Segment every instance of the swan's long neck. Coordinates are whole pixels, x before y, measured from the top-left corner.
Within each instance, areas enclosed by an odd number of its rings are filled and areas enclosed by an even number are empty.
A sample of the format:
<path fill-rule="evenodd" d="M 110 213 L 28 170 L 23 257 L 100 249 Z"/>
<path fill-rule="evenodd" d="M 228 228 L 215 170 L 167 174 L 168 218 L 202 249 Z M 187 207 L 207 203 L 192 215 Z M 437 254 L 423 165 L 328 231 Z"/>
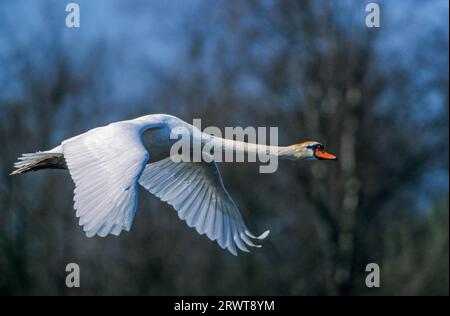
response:
<path fill-rule="evenodd" d="M 222 152 L 226 154 L 247 155 L 265 155 L 271 157 L 276 157 L 284 159 L 293 159 L 293 153 L 292 146 L 277 146 L 260 144 L 250 143 L 217 137 L 205 134 L 203 134 L 203 144 L 209 143 L 216 148 L 220 148 Z"/>

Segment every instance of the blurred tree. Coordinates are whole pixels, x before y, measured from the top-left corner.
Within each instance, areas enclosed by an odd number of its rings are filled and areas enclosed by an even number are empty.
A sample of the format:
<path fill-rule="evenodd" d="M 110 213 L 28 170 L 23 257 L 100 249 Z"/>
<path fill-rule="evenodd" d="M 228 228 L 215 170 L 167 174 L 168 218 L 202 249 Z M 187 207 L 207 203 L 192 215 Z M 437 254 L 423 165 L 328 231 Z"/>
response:
<path fill-rule="evenodd" d="M 375 31 L 364 28 L 364 8 L 351 1 L 224 1 L 219 3 L 203 2 L 182 27 L 186 49 L 180 44 L 178 65 L 163 71 L 144 59 L 133 58 L 138 49 L 122 45 L 123 38 L 116 34 L 119 45 L 101 42 L 82 46 L 76 55 L 69 52 L 61 34 L 42 33 L 40 40 L 31 40 L 32 48 L 22 47 L 18 35 L 9 31 L 0 13 L 0 44 L 6 40 L 12 57 L 6 60 L 0 48 L 0 82 L 9 92 L 0 99 L 0 294 L 32 294 L 255 295 L 448 294 L 448 32 L 441 23 L 425 38 L 418 37 L 411 52 L 385 52 L 382 40 L 394 31 L 388 27 Z M 139 197 L 139 207 L 131 233 L 115 237 L 86 239 L 74 216 L 72 201 L 73 184 L 64 171 L 45 171 L 19 177 L 9 177 L 13 162 L 20 153 L 53 147 L 63 139 L 112 120 L 159 112 L 171 113 L 188 121 L 200 117 L 204 126 L 278 126 L 282 145 L 310 139 L 321 141 L 341 159 L 336 163 L 304 163 L 282 162 L 276 174 L 258 174 L 256 164 L 221 164 L 224 180 L 250 226 L 256 231 L 271 228 L 272 234 L 262 249 L 234 258 L 187 227 L 171 208 L 142 190 Z M 71 261 L 81 265 L 81 289 L 64 288 L 64 266 Z M 365 265 L 374 261 L 381 266 L 381 289 L 365 288 Z M 125 80 L 121 71 L 125 68 L 134 68 L 152 73 L 153 81 L 144 76 Z M 144 89 L 143 96 L 131 107 L 117 94 L 134 95 L 137 89 Z M 148 12 L 121 5 L 121 14 Z"/>

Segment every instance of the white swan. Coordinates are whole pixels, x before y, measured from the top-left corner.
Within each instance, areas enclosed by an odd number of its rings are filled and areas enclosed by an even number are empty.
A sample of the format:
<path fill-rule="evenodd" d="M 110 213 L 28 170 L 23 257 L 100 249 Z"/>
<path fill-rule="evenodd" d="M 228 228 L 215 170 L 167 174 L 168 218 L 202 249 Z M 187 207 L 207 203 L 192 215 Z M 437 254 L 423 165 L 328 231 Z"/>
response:
<path fill-rule="evenodd" d="M 193 126 L 173 116 L 162 114 L 155 114 L 118 122 L 90 130 L 82 134 L 64 141 L 52 150 L 23 155 L 15 165 L 17 169 L 11 174 L 19 174 L 46 168 L 68 169 L 75 184 L 74 197 L 76 214 L 88 237 L 96 235 L 103 236 L 110 234 L 119 235 L 122 230 L 130 231 L 137 204 L 138 184 L 175 208 L 180 218 L 184 220 L 200 234 L 204 234 L 237 256 L 237 248 L 248 252 L 247 246 L 260 247 L 254 244 L 252 239 L 262 240 L 268 236 L 269 230 L 257 237 L 249 232 L 236 205 L 224 187 L 216 162 L 173 162 L 169 154 L 175 140 L 170 139 L 170 131 L 174 128 L 184 127 L 188 129 L 193 137 L 201 136 L 205 140 L 220 142 L 224 151 L 265 152 L 271 149 L 279 158 L 292 159 L 336 159 L 336 157 L 325 152 L 323 145 L 314 141 L 285 147 L 275 147 L 245 143 L 213 137 L 200 132 Z M 200 133 L 193 133 L 194 129 Z"/>

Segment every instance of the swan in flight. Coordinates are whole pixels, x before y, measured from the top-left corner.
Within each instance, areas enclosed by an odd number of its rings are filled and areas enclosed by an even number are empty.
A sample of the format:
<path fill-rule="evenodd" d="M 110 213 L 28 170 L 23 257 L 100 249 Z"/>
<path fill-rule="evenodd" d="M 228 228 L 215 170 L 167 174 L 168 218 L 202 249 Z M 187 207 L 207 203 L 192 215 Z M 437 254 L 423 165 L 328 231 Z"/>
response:
<path fill-rule="evenodd" d="M 178 212 L 178 216 L 201 234 L 205 234 L 223 248 L 237 256 L 237 249 L 248 252 L 247 246 L 258 247 L 253 241 L 266 239 L 269 230 L 257 237 L 249 231 L 237 207 L 224 186 L 216 162 L 209 156 L 211 162 L 174 162 L 170 155 L 170 150 L 176 139 L 170 139 L 171 131 L 175 128 L 184 128 L 188 130 L 191 138 L 200 137 L 200 142 L 210 141 L 220 145 L 223 152 L 266 153 L 270 151 L 280 159 L 309 160 L 321 159 L 336 160 L 336 157 L 324 151 L 324 146 L 317 142 L 308 142 L 284 147 L 260 145 L 219 138 L 202 132 L 195 127 L 174 116 L 163 114 L 153 114 L 96 128 L 64 141 L 58 146 L 50 150 L 35 153 L 23 154 L 14 165 L 17 169 L 10 174 L 19 174 L 41 169 L 68 169 L 75 184 L 74 195 L 74 208 L 87 237 L 113 235 L 119 235 L 122 230 L 130 230 L 137 206 L 138 185 L 142 186 L 163 201 L 168 203 Z"/>

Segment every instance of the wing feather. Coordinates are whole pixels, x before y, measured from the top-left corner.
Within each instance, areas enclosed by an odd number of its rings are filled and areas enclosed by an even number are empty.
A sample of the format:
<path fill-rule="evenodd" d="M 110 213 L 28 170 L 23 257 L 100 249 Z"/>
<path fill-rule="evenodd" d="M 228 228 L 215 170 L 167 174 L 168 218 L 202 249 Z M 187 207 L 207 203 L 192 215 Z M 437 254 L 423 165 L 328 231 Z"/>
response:
<path fill-rule="evenodd" d="M 185 220 L 189 227 L 195 228 L 199 234 L 206 234 L 209 239 L 217 241 L 221 248 L 225 248 L 237 256 L 237 249 L 248 252 L 248 247 L 261 247 L 254 244 L 250 239 L 263 239 L 268 236 L 268 231 L 257 237 L 249 232 L 236 205 L 224 187 L 217 165 L 214 161 L 210 163 L 202 162 L 198 163 L 190 162 L 173 162 L 170 157 L 154 163 L 148 164 L 139 179 L 141 185 L 157 197 L 171 205 L 176 209 L 181 220 Z"/>
<path fill-rule="evenodd" d="M 80 218 L 79 222 L 88 237 L 96 235 L 103 236 L 110 234 L 118 235 L 123 230 L 130 230 L 137 204 L 137 182 L 144 169 L 148 159 L 148 154 L 141 142 L 138 126 L 128 122 L 121 122 L 94 129 L 86 133 L 63 142 L 63 152 L 71 177 L 75 183 L 74 196 L 74 207 L 76 211 L 76 216 Z"/>

